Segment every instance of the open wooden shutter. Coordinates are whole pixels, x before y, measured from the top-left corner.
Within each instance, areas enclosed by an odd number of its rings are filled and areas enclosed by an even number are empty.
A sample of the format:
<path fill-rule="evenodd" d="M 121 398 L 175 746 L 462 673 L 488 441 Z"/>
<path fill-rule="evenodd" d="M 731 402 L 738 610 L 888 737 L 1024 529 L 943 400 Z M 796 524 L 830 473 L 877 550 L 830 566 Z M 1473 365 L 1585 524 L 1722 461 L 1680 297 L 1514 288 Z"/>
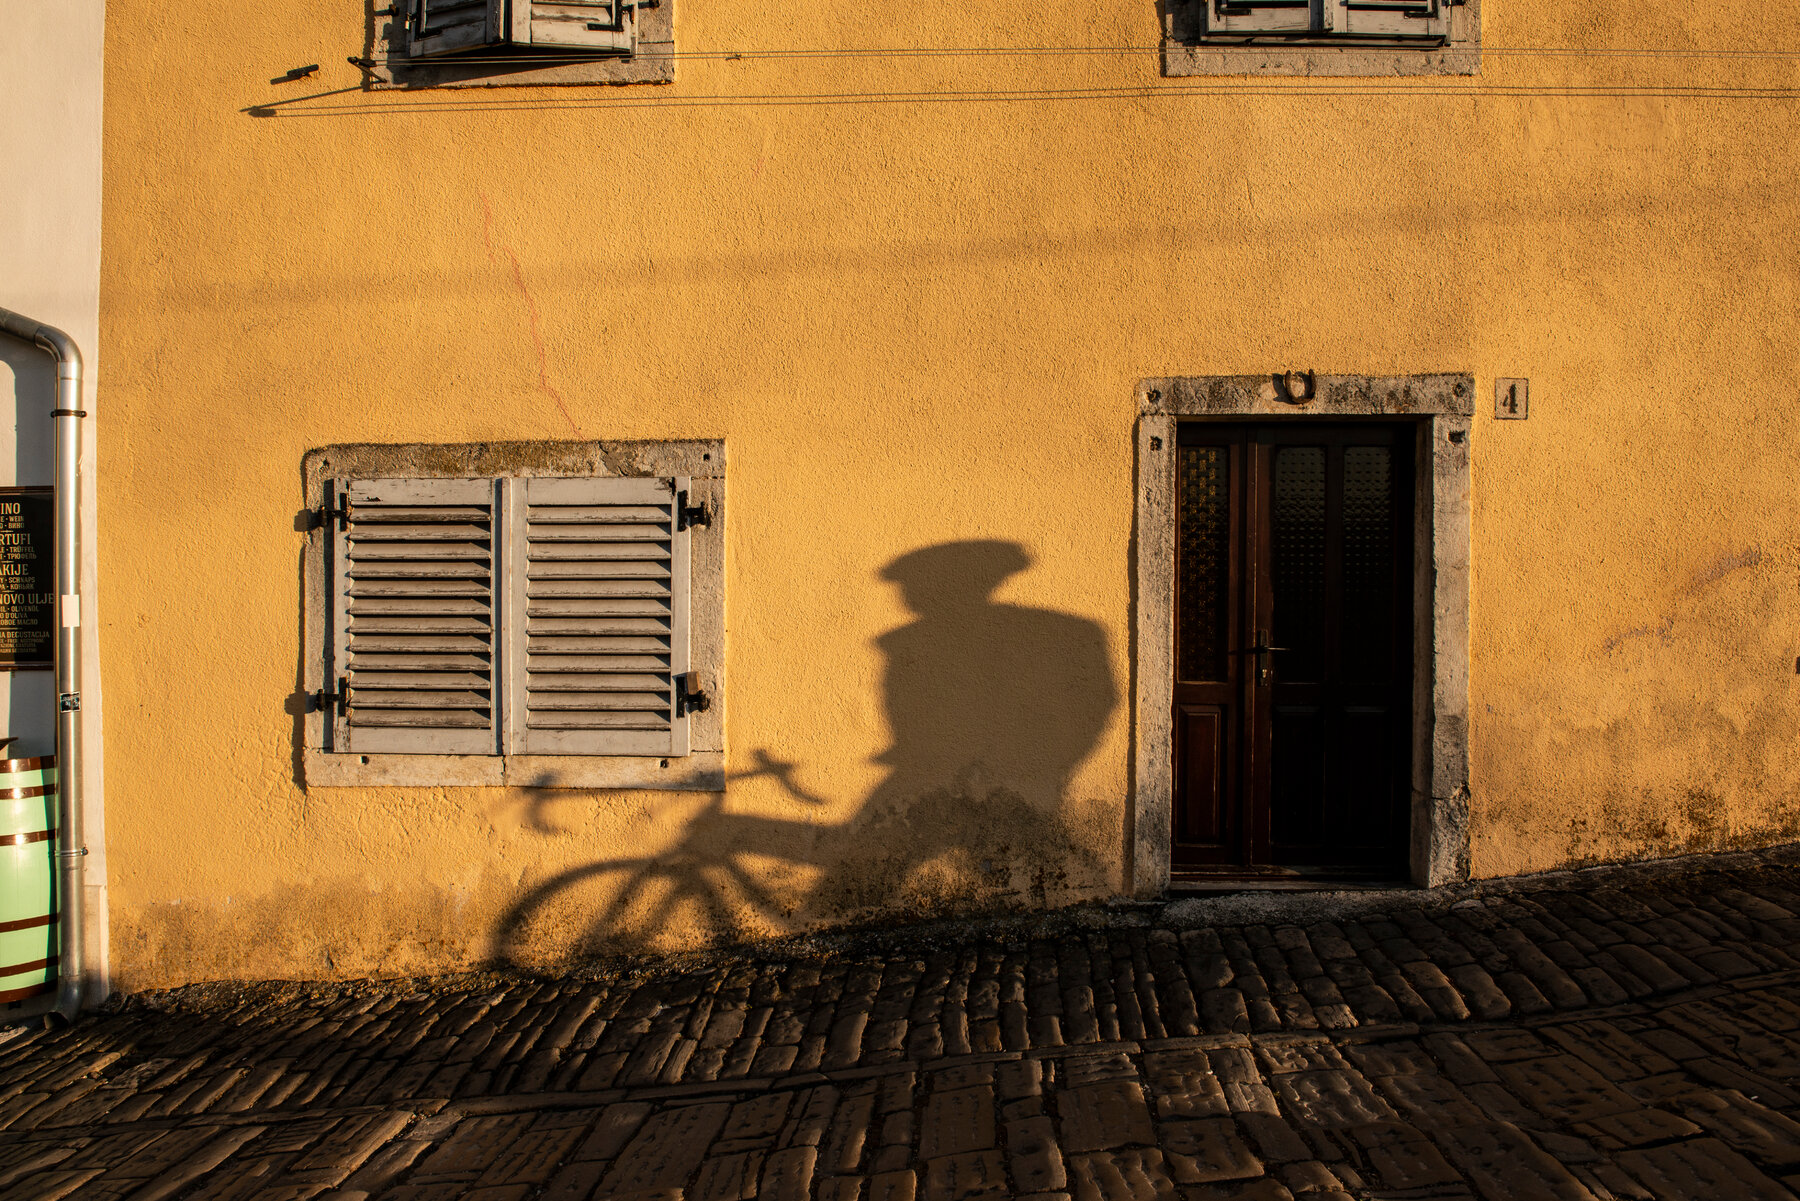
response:
<path fill-rule="evenodd" d="M 505 41 L 503 0 L 405 0 L 408 54 L 417 58 L 449 53 L 475 46 Z"/>
<path fill-rule="evenodd" d="M 515 0 L 512 6 L 510 39 L 515 44 L 597 51 L 632 52 L 635 46 L 636 5 L 625 0 Z"/>
<path fill-rule="evenodd" d="M 1449 33 L 1449 0 L 1339 0 L 1341 11 L 1338 24 L 1340 31 L 1358 35 L 1395 37 L 1446 38 Z"/>
<path fill-rule="evenodd" d="M 1213 34 L 1304 33 L 1312 30 L 1312 0 L 1207 0 L 1207 32 Z"/>
<path fill-rule="evenodd" d="M 686 494 L 686 480 L 667 478 L 524 479 L 523 531 L 514 533 L 510 597 L 514 653 L 512 657 L 509 749 L 510 753 L 673 756 L 688 754 L 688 723 L 678 696 L 689 665 L 689 534 L 682 526 L 678 497 Z"/>
<path fill-rule="evenodd" d="M 496 494 L 493 480 L 375 480 L 330 483 L 336 503 L 347 509 L 341 529 L 333 522 L 333 682 L 340 690 L 333 747 L 348 752 L 495 754 L 499 752 L 496 695 Z"/>

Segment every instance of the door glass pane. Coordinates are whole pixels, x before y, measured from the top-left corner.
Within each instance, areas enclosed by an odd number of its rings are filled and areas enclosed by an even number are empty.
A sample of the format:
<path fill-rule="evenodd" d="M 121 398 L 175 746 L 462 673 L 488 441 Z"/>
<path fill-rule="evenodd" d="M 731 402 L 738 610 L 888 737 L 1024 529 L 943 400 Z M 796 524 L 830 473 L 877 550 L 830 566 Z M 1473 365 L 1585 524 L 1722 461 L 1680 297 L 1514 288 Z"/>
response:
<path fill-rule="evenodd" d="M 1219 681 L 1227 679 L 1226 646 L 1229 571 L 1228 448 L 1216 446 L 1186 446 L 1180 447 L 1178 481 L 1178 607 L 1177 650 L 1178 677 L 1185 681 Z"/>
<path fill-rule="evenodd" d="M 1343 661 L 1345 678 L 1351 682 L 1381 682 L 1389 677 L 1393 648 L 1393 595 L 1395 578 L 1394 507 L 1391 457 L 1388 447 L 1350 447 L 1344 451 L 1343 540 Z"/>
<path fill-rule="evenodd" d="M 1287 446 L 1275 450 L 1271 519 L 1271 573 L 1273 588 L 1273 643 L 1286 649 L 1275 657 L 1277 679 L 1289 682 L 1316 682 L 1325 679 L 1326 505 L 1326 455 L 1323 447 Z"/>

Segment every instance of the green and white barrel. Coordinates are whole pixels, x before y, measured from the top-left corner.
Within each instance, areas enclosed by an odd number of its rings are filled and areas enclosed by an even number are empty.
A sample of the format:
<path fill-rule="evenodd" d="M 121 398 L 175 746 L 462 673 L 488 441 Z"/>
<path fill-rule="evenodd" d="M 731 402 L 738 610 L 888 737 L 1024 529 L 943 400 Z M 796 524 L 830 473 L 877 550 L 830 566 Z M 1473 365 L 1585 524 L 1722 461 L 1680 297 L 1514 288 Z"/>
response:
<path fill-rule="evenodd" d="M 0 760 L 0 1003 L 13 1002 L 51 990 L 55 986 L 58 949 L 56 862 L 60 843 L 57 826 L 57 773 L 54 757 Z"/>

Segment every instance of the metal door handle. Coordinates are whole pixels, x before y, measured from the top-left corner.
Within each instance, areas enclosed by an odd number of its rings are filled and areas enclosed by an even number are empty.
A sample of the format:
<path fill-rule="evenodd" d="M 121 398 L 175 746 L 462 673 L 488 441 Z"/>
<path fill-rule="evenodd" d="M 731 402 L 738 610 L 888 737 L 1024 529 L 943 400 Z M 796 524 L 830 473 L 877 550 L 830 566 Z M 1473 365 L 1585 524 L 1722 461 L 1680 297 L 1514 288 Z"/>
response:
<path fill-rule="evenodd" d="M 1269 636 L 1268 631 L 1258 629 L 1256 633 L 1256 644 L 1240 653 L 1256 655 L 1256 668 L 1258 683 L 1265 684 L 1270 682 L 1272 669 L 1268 656 L 1272 652 L 1289 650 L 1293 648 L 1269 645 L 1268 640 Z"/>

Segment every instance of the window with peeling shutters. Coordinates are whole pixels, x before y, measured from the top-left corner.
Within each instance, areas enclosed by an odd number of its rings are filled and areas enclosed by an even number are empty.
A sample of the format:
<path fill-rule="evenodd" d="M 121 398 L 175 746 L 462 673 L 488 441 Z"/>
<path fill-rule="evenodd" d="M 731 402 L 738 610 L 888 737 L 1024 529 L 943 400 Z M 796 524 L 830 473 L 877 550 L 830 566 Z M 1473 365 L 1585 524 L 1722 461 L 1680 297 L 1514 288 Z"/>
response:
<path fill-rule="evenodd" d="M 1443 43 L 1450 35 L 1450 9 L 1460 0 L 1197 0 L 1203 11 L 1203 40 L 1253 39 L 1268 35 L 1328 43 L 1370 41 Z"/>
<path fill-rule="evenodd" d="M 332 623 L 329 663 L 334 690 L 333 749 L 354 753 L 682 756 L 689 752 L 684 679 L 689 667 L 690 539 L 679 508 L 689 483 L 681 477 L 331 480 Z"/>
<path fill-rule="evenodd" d="M 1209 0 L 1207 7 L 1207 28 L 1209 33 L 1221 34 L 1278 32 L 1283 33 L 1307 32 L 1312 29 L 1312 0 L 1267 0 L 1261 3 L 1238 3 L 1231 0 Z"/>
<path fill-rule="evenodd" d="M 432 57 L 484 46 L 520 46 L 590 54 L 631 54 L 636 46 L 636 8 L 652 6 L 641 0 L 405 0 L 408 53 L 414 57 Z"/>

